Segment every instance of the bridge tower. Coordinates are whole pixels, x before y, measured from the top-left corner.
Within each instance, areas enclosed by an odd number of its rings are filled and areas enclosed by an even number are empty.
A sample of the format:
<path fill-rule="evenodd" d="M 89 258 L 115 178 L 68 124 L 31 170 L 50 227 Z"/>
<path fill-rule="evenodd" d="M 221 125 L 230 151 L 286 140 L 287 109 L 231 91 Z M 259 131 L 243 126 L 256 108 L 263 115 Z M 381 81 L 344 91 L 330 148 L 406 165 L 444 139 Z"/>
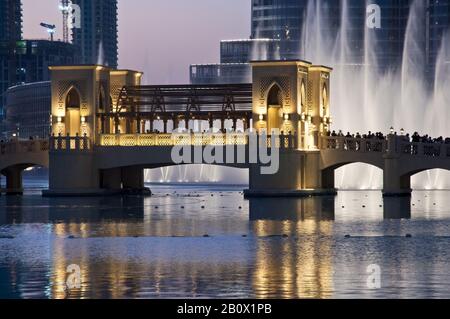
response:
<path fill-rule="evenodd" d="M 246 192 L 247 196 L 276 195 L 283 196 L 288 195 L 329 194 L 336 194 L 336 189 L 324 189 L 322 182 L 322 173 L 320 169 L 321 158 L 320 153 L 321 141 L 320 137 L 329 131 L 331 123 L 329 95 L 330 97 L 330 75 L 333 69 L 323 66 L 316 66 L 306 61 L 295 60 L 291 61 L 263 61 L 253 62 L 253 117 L 254 129 L 260 132 L 266 131 L 269 135 L 276 132 L 283 134 L 294 134 L 296 142 L 295 149 L 281 149 L 279 172 L 273 175 L 262 175 L 258 166 L 253 164 L 250 169 L 250 189 Z"/>
<path fill-rule="evenodd" d="M 76 66 L 50 66 L 52 99 L 51 118 L 52 134 L 54 138 L 50 140 L 49 171 L 49 191 L 44 192 L 44 195 L 54 195 L 77 194 L 81 195 L 100 192 L 101 172 L 97 169 L 93 150 L 105 125 L 101 119 L 103 114 L 111 113 L 116 106 L 115 103 L 122 87 L 128 85 L 140 85 L 142 73 L 129 70 L 112 70 L 107 67 L 99 65 L 80 65 Z M 143 185 L 143 170 L 142 173 L 142 187 Z M 106 123 L 107 126 L 114 123 Z M 117 184 L 121 184 L 120 180 Z"/>

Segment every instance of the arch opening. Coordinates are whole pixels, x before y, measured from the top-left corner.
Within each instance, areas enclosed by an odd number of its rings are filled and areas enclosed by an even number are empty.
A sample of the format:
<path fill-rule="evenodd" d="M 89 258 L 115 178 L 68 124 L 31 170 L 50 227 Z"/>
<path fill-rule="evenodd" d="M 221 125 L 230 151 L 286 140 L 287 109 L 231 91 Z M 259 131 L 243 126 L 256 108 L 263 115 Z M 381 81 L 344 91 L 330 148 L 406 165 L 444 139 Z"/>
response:
<path fill-rule="evenodd" d="M 98 107 L 100 112 L 105 112 L 106 108 L 107 101 L 106 98 L 106 94 L 103 86 L 100 86 L 99 94 L 98 99 Z"/>
<path fill-rule="evenodd" d="M 66 96 L 65 102 L 66 118 L 66 133 L 71 136 L 75 136 L 75 135 L 80 133 L 81 127 L 81 116 L 80 112 L 81 106 L 81 99 L 80 95 L 78 91 L 74 86 L 68 92 Z"/>
<path fill-rule="evenodd" d="M 270 89 L 268 93 L 267 102 L 267 129 L 269 133 L 276 129 L 281 129 L 282 123 L 283 101 L 282 90 L 280 86 L 275 82 Z"/>
<path fill-rule="evenodd" d="M 377 166 L 367 163 L 358 162 L 356 163 L 344 163 L 328 168 L 323 171 L 323 182 L 326 188 L 336 188 L 342 190 L 381 190 L 383 187 L 383 170 Z"/>
<path fill-rule="evenodd" d="M 423 170 L 409 174 L 404 177 L 410 179 L 411 188 L 417 190 L 435 190 L 450 189 L 450 169 L 430 169 L 426 170 Z"/>
<path fill-rule="evenodd" d="M 202 184 L 217 183 L 229 185 L 249 185 L 248 169 L 206 164 L 190 164 L 188 165 L 183 165 L 160 167 L 152 169 L 146 169 L 144 172 L 144 179 L 146 183 L 169 183 L 192 184 Z"/>

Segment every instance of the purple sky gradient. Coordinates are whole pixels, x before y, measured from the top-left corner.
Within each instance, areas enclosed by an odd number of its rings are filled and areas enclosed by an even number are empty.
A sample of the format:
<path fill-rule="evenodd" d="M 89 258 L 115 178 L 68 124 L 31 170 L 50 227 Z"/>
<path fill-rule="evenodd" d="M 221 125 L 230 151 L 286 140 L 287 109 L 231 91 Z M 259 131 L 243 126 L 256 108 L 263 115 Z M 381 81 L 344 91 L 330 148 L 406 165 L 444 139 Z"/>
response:
<path fill-rule="evenodd" d="M 192 63 L 215 63 L 219 61 L 219 41 L 223 39 L 247 38 L 250 34 L 250 0 L 119 0 L 119 67 L 133 69 L 145 71 L 144 82 L 151 84 L 188 83 L 189 79 L 188 66 Z M 59 0 L 22 0 L 24 12 L 24 38 L 47 38 L 46 30 L 39 26 L 40 21 L 58 25 L 56 39 L 62 38 L 62 16 L 58 10 Z"/>

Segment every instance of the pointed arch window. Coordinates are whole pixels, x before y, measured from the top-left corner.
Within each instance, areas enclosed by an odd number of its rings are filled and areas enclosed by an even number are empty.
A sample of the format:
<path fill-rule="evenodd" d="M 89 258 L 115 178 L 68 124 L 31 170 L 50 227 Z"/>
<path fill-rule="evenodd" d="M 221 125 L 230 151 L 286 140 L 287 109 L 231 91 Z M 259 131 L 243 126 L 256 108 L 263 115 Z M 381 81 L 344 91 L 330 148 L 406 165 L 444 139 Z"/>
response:
<path fill-rule="evenodd" d="M 65 100 L 66 108 L 69 109 L 79 109 L 81 105 L 81 99 L 79 94 L 77 90 L 73 87 L 69 90 L 69 91 L 66 97 L 66 102 Z"/>

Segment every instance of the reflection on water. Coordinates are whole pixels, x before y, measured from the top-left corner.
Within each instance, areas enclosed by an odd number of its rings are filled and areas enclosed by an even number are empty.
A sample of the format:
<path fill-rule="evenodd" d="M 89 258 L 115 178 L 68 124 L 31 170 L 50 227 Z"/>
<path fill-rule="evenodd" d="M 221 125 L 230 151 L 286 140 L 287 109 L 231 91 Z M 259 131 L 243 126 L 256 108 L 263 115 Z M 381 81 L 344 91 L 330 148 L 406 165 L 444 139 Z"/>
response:
<path fill-rule="evenodd" d="M 293 199 L 260 199 L 244 200 L 240 191 L 232 188 L 161 188 L 154 189 L 155 195 L 151 198 L 129 197 L 66 199 L 45 199 L 38 196 L 0 197 L 0 297 L 7 298 L 199 298 L 203 297 L 310 298 L 373 297 L 448 297 L 450 292 L 450 278 L 448 274 L 450 241 L 450 192 L 418 192 L 411 198 L 382 198 L 378 192 L 345 192 L 336 197 Z M 383 288 L 375 291 L 367 288 L 367 267 L 377 263 L 382 269 Z M 81 285 L 79 289 L 66 290 L 67 267 L 73 264 L 81 266 Z"/>
<path fill-rule="evenodd" d="M 389 197 L 384 199 L 384 219 L 388 220 L 391 219 L 411 219 L 411 207 L 412 201 L 410 197 L 402 197 L 396 198 Z"/>
<path fill-rule="evenodd" d="M 253 226 L 253 233 L 259 237 L 282 236 L 283 240 L 278 238 L 259 241 L 257 246 L 255 272 L 253 277 L 254 281 L 254 292 L 257 298 L 267 298 L 274 295 L 285 298 L 323 298 L 332 297 L 333 291 L 333 275 L 331 254 L 333 226 L 335 203 L 334 197 L 325 198 L 290 199 L 250 199 L 250 219 L 254 221 Z M 272 256 L 279 256 L 277 259 Z"/>

